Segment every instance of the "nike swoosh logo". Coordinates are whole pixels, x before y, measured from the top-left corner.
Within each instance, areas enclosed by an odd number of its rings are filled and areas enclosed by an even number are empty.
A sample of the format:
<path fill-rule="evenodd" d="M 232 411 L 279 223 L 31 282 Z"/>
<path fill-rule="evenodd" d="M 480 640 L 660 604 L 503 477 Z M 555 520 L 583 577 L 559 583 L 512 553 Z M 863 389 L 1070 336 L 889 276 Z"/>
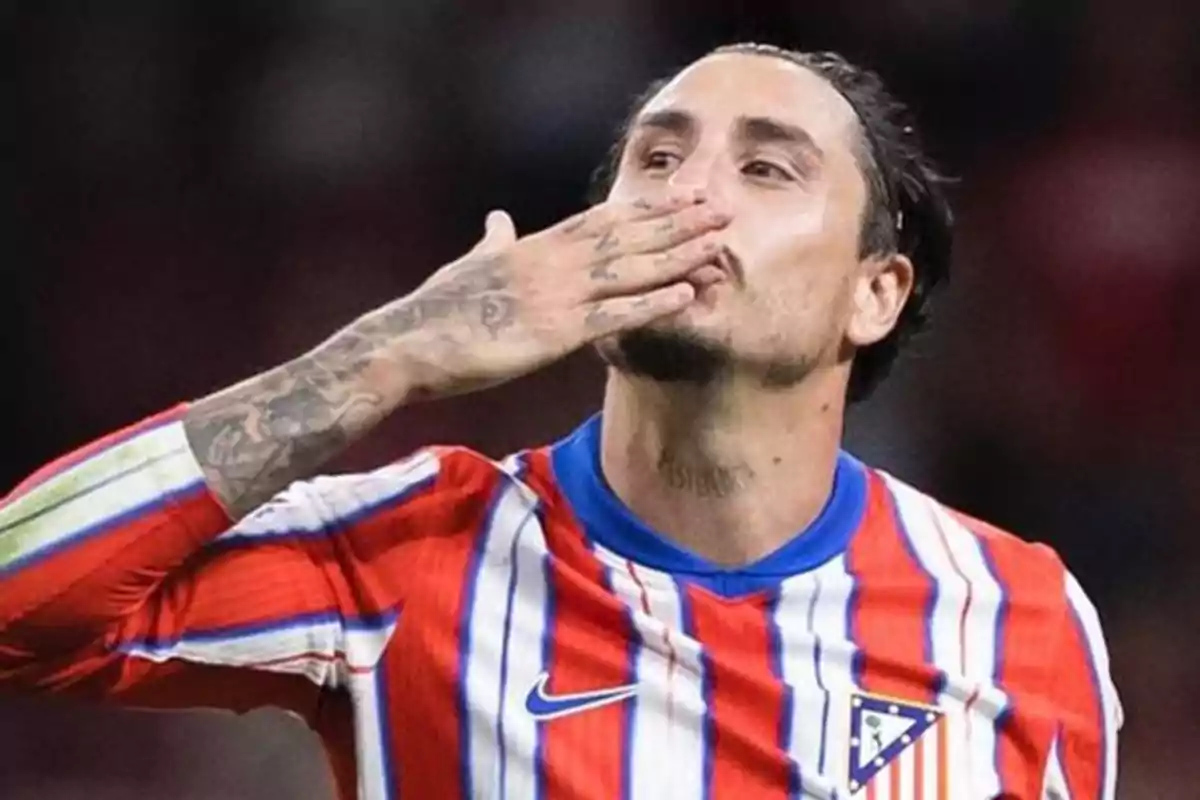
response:
<path fill-rule="evenodd" d="M 535 720 L 546 721 L 624 701 L 634 696 L 638 688 L 636 683 L 610 688 L 574 693 L 551 695 L 545 690 L 549 679 L 548 673 L 542 672 L 526 696 L 526 710 Z"/>

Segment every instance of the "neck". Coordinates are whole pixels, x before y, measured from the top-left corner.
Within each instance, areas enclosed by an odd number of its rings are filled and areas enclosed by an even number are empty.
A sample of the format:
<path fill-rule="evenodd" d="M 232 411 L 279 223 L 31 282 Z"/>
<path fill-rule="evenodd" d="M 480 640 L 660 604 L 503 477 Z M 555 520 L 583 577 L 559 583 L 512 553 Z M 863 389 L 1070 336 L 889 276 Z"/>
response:
<path fill-rule="evenodd" d="M 743 565 L 770 554 L 816 518 L 830 495 L 842 433 L 844 409 L 844 380 L 836 371 L 814 372 L 800 384 L 783 391 L 732 384 L 705 388 L 654 382 L 610 371 L 605 398 L 600 465 L 615 494 L 642 520 L 675 543 L 708 560 L 726 566 Z"/>

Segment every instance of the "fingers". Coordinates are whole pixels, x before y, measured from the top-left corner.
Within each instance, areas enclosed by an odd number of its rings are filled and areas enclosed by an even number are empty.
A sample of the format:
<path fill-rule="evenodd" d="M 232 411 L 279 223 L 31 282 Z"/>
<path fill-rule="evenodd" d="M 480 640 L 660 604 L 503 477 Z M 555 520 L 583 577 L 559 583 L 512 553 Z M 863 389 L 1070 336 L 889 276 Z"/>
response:
<path fill-rule="evenodd" d="M 578 246 L 591 246 L 592 256 L 596 261 L 638 254 L 659 252 L 725 227 L 730 223 L 729 214 L 704 204 L 690 206 L 660 217 L 632 222 L 614 226 L 594 240 L 583 242 Z"/>
<path fill-rule="evenodd" d="M 637 296 L 602 299 L 588 304 L 584 322 L 584 337 L 589 341 L 614 333 L 648 324 L 659 318 L 681 311 L 696 298 L 696 289 L 687 282 L 660 287 Z"/>
<path fill-rule="evenodd" d="M 705 198 L 701 190 L 685 190 L 673 192 L 657 200 L 639 199 L 632 201 L 610 201 L 602 203 L 573 216 L 554 226 L 550 230 L 576 238 L 588 238 L 601 236 L 615 225 L 627 222 L 657 218 L 703 202 Z"/>
<path fill-rule="evenodd" d="M 648 253 L 621 258 L 603 259 L 594 263 L 588 274 L 591 282 L 588 298 L 595 299 L 634 293 L 680 281 L 704 265 L 713 263 L 719 256 L 722 249 L 718 233 L 709 233 L 659 253 Z"/>

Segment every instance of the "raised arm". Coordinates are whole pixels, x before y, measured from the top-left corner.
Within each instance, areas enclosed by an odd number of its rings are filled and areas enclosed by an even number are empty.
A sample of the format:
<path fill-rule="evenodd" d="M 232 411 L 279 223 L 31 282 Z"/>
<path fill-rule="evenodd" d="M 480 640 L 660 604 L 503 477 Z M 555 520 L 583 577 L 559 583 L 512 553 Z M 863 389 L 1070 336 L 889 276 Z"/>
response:
<path fill-rule="evenodd" d="M 468 392 L 512 379 L 559 359 L 592 339 L 680 310 L 695 296 L 695 283 L 722 277 L 709 265 L 720 249 L 708 233 L 724 226 L 729 220 L 693 194 L 676 196 L 658 204 L 603 205 L 518 241 L 506 214 L 489 214 L 486 238 L 465 257 L 443 268 L 411 295 L 368 314 L 304 356 L 201 401 L 190 409 L 183 424 L 212 492 L 235 517 L 246 513 L 292 480 L 307 475 L 406 401 Z"/>
<path fill-rule="evenodd" d="M 347 621 L 384 627 L 393 595 L 367 597 L 351 585 L 360 566 L 343 560 L 348 549 L 328 545 L 331 531 L 343 535 L 364 497 L 388 501 L 387 530 L 398 532 L 389 571 L 404 573 L 404 532 L 462 523 L 463 514 L 436 514 L 471 494 L 437 468 L 419 478 L 404 464 L 359 478 L 337 503 L 313 487 L 341 485 L 328 478 L 279 494 L 406 401 L 476 390 L 523 374 L 565 355 L 591 339 L 671 313 L 690 301 L 717 247 L 704 235 L 727 222 L 691 197 L 660 204 L 605 205 L 517 241 L 506 215 L 489 217 L 489 235 L 470 254 L 443 268 L 412 294 L 369 313 L 300 358 L 204 399 L 129 428 L 46 466 L 0 502 L 0 684 L 28 691 L 70 690 L 166 704 L 214 703 L 239 707 L 251 697 L 272 703 L 258 677 L 235 684 L 252 688 L 237 700 L 227 679 L 210 685 L 219 696 L 200 696 L 205 681 L 171 682 L 182 648 L 211 668 L 259 667 L 258 675 L 309 670 L 287 649 L 303 641 L 315 645 L 317 661 L 342 658 Z M 445 502 L 421 504 L 421 517 L 409 515 L 405 493 L 438 488 Z M 293 633 L 298 624 L 317 626 L 306 635 Z M 142 686 L 171 686 L 146 697 Z"/>

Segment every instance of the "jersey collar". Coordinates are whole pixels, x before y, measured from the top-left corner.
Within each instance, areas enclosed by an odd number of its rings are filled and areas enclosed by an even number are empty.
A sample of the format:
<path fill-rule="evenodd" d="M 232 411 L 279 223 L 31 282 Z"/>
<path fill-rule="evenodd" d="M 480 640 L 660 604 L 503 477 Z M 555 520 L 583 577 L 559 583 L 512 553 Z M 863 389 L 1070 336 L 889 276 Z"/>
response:
<path fill-rule="evenodd" d="M 745 582 L 724 580 L 721 584 L 738 584 L 737 589 L 752 590 L 788 576 L 812 570 L 845 551 L 852 536 L 861 523 L 866 508 L 867 480 L 865 466 L 846 452 L 839 452 L 832 491 L 817 519 L 785 544 L 756 562 L 733 569 L 716 564 L 673 543 L 636 517 L 609 487 L 600 467 L 601 414 L 597 414 L 551 448 L 551 458 L 556 482 L 590 540 L 640 565 L 678 575 L 751 579 Z"/>

